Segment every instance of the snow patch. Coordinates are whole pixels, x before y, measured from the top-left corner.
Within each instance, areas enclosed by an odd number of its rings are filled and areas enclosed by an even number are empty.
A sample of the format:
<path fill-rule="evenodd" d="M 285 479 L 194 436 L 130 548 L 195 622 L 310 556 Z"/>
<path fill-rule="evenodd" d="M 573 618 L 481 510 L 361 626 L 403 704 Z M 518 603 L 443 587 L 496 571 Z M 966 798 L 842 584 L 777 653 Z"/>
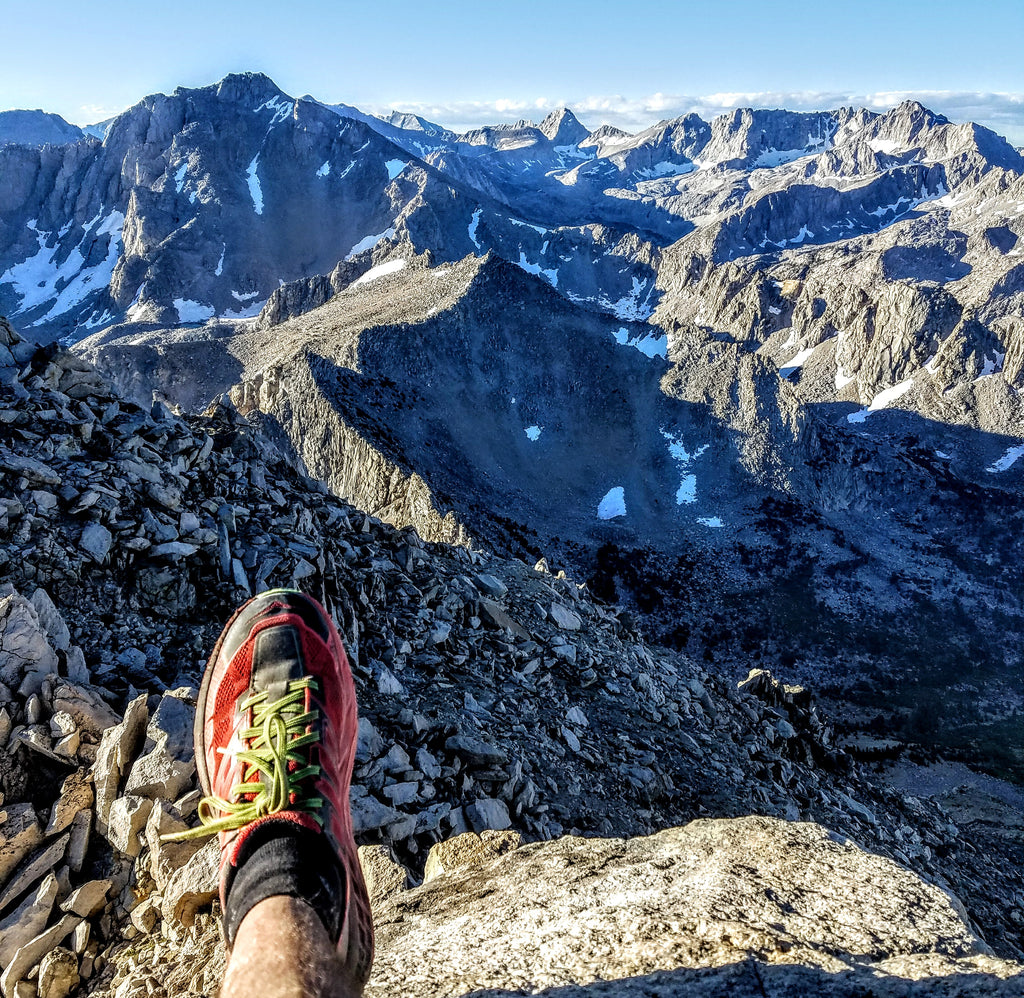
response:
<path fill-rule="evenodd" d="M 174 177 L 176 188 L 176 193 L 181 193 L 184 186 L 184 180 L 188 167 L 187 161 L 181 164 L 175 174 Z"/>
<path fill-rule="evenodd" d="M 895 152 L 899 147 L 899 143 L 891 139 L 879 138 L 875 138 L 868 141 L 869 146 L 875 153 L 890 154 Z"/>
<path fill-rule="evenodd" d="M 540 235 L 545 235 L 550 231 L 546 228 L 528 223 L 510 216 L 507 219 L 512 223 L 521 227 L 530 228 Z"/>
<path fill-rule="evenodd" d="M 243 307 L 226 311 L 220 314 L 222 318 L 231 319 L 239 319 L 250 318 L 259 315 L 268 300 L 264 299 Z"/>
<path fill-rule="evenodd" d="M 271 128 L 274 124 L 284 120 L 292 113 L 293 105 L 291 100 L 283 98 L 271 98 L 254 109 L 257 113 L 263 110 L 272 110 L 274 113 L 270 123 Z"/>
<path fill-rule="evenodd" d="M 329 161 L 325 161 L 316 172 L 316 176 L 322 178 L 327 177 L 330 173 L 331 166 Z"/>
<path fill-rule="evenodd" d="M 716 516 L 717 517 L 699 517 L 698 522 L 710 528 L 722 528 L 724 525 L 722 519 Z"/>
<path fill-rule="evenodd" d="M 805 148 L 779 150 L 772 148 L 761 153 L 753 163 L 752 168 L 774 168 L 792 162 L 797 159 L 816 153 L 821 150 L 812 151 Z"/>
<path fill-rule="evenodd" d="M 355 281 L 350 287 L 354 287 L 366 284 L 391 274 L 397 273 L 406 267 L 407 263 L 405 259 L 398 258 L 387 262 L 374 267 Z"/>
<path fill-rule="evenodd" d="M 609 303 L 612 311 L 619 320 L 631 320 L 642 321 L 649 317 L 653 310 L 648 303 L 650 296 L 654 289 L 653 284 L 642 302 L 640 297 L 647 288 L 648 278 L 641 281 L 637 278 L 632 277 L 632 291 L 614 303 Z"/>
<path fill-rule="evenodd" d="M 395 159 L 387 161 L 384 165 L 387 171 L 389 180 L 393 180 L 410 164 L 401 160 Z"/>
<path fill-rule="evenodd" d="M 181 323 L 202 323 L 214 317 L 216 311 L 213 307 L 199 302 L 180 298 L 175 298 L 173 303 Z"/>
<path fill-rule="evenodd" d="M 1002 371 L 1005 358 L 1005 353 L 996 352 L 994 357 L 985 356 L 982 370 L 975 380 L 991 376 Z"/>
<path fill-rule="evenodd" d="M 46 247 L 46 241 L 52 234 L 38 230 L 36 218 L 26 224 L 36 235 L 39 248 L 35 254 L 0 275 L 0 284 L 10 284 L 21 300 L 15 315 L 53 301 L 47 313 L 31 325 L 37 325 L 63 314 L 109 284 L 121 251 L 124 214 L 114 209 L 104 217 L 101 210 L 85 227 L 82 239 L 70 252 L 62 264 L 55 263 L 60 246 Z M 93 236 L 110 235 L 106 257 L 91 267 L 86 267 L 82 248 L 88 234 L 100 223 Z"/>
<path fill-rule="evenodd" d="M 543 428 L 536 425 L 533 425 L 525 428 L 525 434 L 529 440 L 536 442 L 539 438 L 543 430 Z"/>
<path fill-rule="evenodd" d="M 257 154 L 250 163 L 247 169 L 246 176 L 250 194 L 256 215 L 262 215 L 264 204 L 262 191 L 259 179 L 257 175 L 257 170 L 259 159 L 259 154 Z"/>
<path fill-rule="evenodd" d="M 255 291 L 243 294 L 242 294 L 232 289 L 231 294 L 238 302 L 243 303 L 248 302 L 258 297 L 260 293 L 259 291 Z"/>
<path fill-rule="evenodd" d="M 848 415 L 847 419 L 849 423 L 863 423 L 870 414 L 886 407 L 906 394 L 913 388 L 913 378 L 906 380 L 875 395 L 868 407 L 859 410 Z"/>
<path fill-rule="evenodd" d="M 872 411 L 886 407 L 892 402 L 896 401 L 911 390 L 913 386 L 913 379 L 908 379 L 900 383 L 884 390 L 874 397 L 869 407 Z"/>
<path fill-rule="evenodd" d="M 146 282 L 143 282 L 139 287 L 133 300 L 126 311 L 125 317 L 127 321 L 132 322 L 149 321 L 152 317 L 152 310 L 149 304 L 141 304 L 142 297 L 146 288 Z"/>
<path fill-rule="evenodd" d="M 395 236 L 395 230 L 392 226 L 380 233 L 375 235 L 371 234 L 363 238 L 354 245 L 346 256 L 346 260 L 350 260 L 360 253 L 372 248 L 382 239 L 386 238 L 390 240 Z"/>
<path fill-rule="evenodd" d="M 521 251 L 518 266 L 528 273 L 541 277 L 554 287 L 558 287 L 558 273 L 557 269 L 544 269 L 538 264 L 534 264 L 527 261 L 525 253 Z"/>
<path fill-rule="evenodd" d="M 215 272 L 215 276 L 221 276 L 223 272 L 223 267 L 226 250 L 226 243 L 222 243 L 222 250 Z"/>
<path fill-rule="evenodd" d="M 690 473 L 691 465 L 708 449 L 709 445 L 704 445 L 691 452 L 687 450 L 681 439 L 675 437 L 670 433 L 661 428 L 660 433 L 668 443 L 669 454 L 678 465 L 682 476 L 680 484 L 675 495 L 676 505 L 695 502 L 697 497 L 697 482 L 696 475 Z"/>
<path fill-rule="evenodd" d="M 597 515 L 599 519 L 606 520 L 626 515 L 626 508 L 623 487 L 617 486 L 609 490 L 601 500 L 598 506 Z"/>
<path fill-rule="evenodd" d="M 630 337 L 629 331 L 625 327 L 621 327 L 613 334 L 617 343 L 633 347 L 649 358 L 660 357 L 667 360 L 667 333 L 659 336 L 652 333 L 646 333 Z"/>
<path fill-rule="evenodd" d="M 1011 447 L 996 461 L 985 470 L 990 473 L 999 473 L 1007 470 L 1020 458 L 1024 455 L 1024 443 Z"/>
<path fill-rule="evenodd" d="M 801 350 L 778 370 L 781 378 L 788 378 L 790 374 L 802 367 L 805 362 L 815 350 L 817 346 L 813 346 Z"/>
<path fill-rule="evenodd" d="M 477 232 L 480 219 L 482 213 L 482 209 L 478 208 L 474 213 L 468 228 L 468 234 L 470 239 L 478 250 L 481 248 L 477 238 Z"/>
<path fill-rule="evenodd" d="M 677 505 L 695 502 L 697 497 L 697 480 L 695 475 L 691 474 L 683 477 L 675 497 Z"/>
<path fill-rule="evenodd" d="M 854 376 L 845 374 L 842 369 L 842 367 L 837 361 L 837 368 L 835 376 L 835 386 L 836 390 L 841 390 L 843 389 L 854 380 Z"/>
<path fill-rule="evenodd" d="M 695 163 L 689 162 L 681 164 L 668 161 L 662 161 L 648 168 L 642 168 L 634 171 L 634 176 L 646 179 L 652 179 L 670 176 L 679 176 L 694 172 L 697 168 Z"/>

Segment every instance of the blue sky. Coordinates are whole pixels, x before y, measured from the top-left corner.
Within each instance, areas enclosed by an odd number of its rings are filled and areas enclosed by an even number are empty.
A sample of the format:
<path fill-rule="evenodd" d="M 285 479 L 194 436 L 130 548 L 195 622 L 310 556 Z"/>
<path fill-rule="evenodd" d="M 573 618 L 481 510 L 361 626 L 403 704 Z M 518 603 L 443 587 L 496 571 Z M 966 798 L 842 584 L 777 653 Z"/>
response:
<path fill-rule="evenodd" d="M 976 119 L 1024 145 L 1024 0 L 985 0 L 973 4 L 915 0 L 867 0 L 837 4 L 796 0 L 640 4 L 621 0 L 495 3 L 448 0 L 444 3 L 295 0 L 286 4 L 264 0 L 177 0 L 168 4 L 4 0 L 5 52 L 0 78 L 0 108 L 41 107 L 80 124 L 103 119 L 152 93 L 213 83 L 231 71 L 265 71 L 288 94 L 354 104 L 368 111 L 414 110 L 455 129 L 521 117 L 540 119 L 550 108 L 567 104 L 592 128 L 606 121 L 633 130 L 693 109 L 709 115 L 740 105 L 821 108 L 853 103 L 881 109 L 911 95 L 955 120 Z"/>

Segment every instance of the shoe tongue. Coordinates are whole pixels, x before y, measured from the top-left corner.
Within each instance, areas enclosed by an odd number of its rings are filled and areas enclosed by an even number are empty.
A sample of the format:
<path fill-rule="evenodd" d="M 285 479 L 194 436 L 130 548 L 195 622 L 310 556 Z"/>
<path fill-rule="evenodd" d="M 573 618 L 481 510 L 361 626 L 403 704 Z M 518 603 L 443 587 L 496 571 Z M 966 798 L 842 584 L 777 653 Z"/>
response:
<path fill-rule="evenodd" d="M 266 628 L 257 634 L 254 642 L 252 666 L 252 687 L 254 691 L 268 690 L 269 700 L 279 699 L 285 694 L 287 682 L 303 678 L 304 672 L 302 661 L 300 636 L 296 627 L 291 625 L 281 625 Z"/>

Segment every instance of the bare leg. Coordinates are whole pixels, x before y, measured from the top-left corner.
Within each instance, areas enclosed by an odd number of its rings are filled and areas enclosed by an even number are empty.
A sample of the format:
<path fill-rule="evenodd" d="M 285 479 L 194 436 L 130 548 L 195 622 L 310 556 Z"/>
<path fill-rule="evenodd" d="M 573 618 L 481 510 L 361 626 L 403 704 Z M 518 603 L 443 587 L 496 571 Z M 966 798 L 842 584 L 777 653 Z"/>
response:
<path fill-rule="evenodd" d="M 272 896 L 256 904 L 244 917 L 238 929 L 220 993 L 220 998 L 359 998 L 360 992 L 347 972 L 319 917 L 311 907 L 301 900 L 286 896 Z"/>

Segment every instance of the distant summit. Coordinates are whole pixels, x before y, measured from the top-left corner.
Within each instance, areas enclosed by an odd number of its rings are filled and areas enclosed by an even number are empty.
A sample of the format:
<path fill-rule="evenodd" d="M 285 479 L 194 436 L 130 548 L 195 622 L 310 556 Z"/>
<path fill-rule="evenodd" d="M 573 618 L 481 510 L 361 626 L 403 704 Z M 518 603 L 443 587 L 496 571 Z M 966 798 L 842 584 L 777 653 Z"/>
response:
<path fill-rule="evenodd" d="M 581 124 L 572 111 L 565 107 L 550 113 L 542 122 L 539 127 L 540 131 L 555 145 L 576 145 L 583 141 L 589 134 L 589 130 Z"/>
<path fill-rule="evenodd" d="M 0 112 L 0 144 L 9 143 L 32 146 L 61 145 L 79 141 L 87 134 L 80 128 L 69 123 L 59 115 L 38 110 L 11 110 Z"/>

